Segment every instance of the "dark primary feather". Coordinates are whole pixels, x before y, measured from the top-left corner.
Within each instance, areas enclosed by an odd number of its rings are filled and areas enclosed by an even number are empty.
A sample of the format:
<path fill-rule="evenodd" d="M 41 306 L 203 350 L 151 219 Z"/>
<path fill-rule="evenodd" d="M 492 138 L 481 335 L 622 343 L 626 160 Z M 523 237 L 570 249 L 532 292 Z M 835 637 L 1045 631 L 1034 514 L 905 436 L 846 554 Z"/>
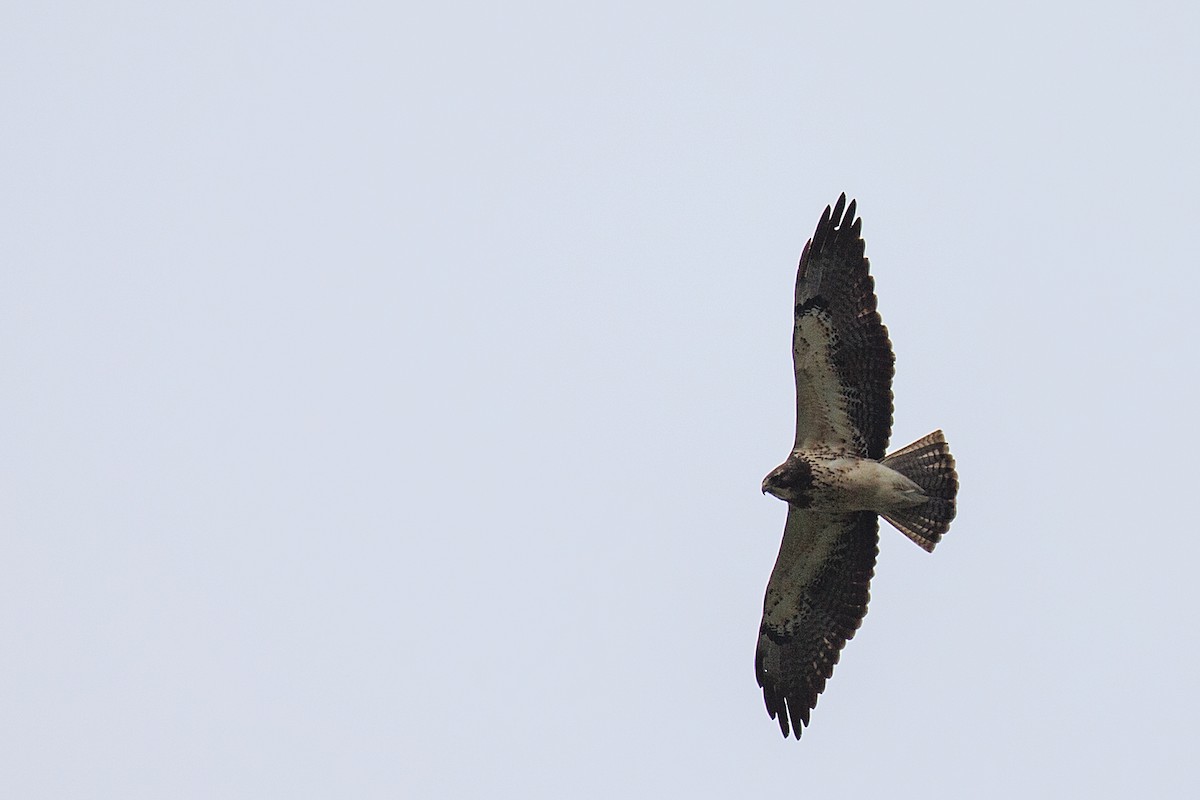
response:
<path fill-rule="evenodd" d="M 871 580 L 878 549 L 878 516 L 871 511 L 829 515 L 789 508 L 783 543 L 768 585 L 756 656 L 756 673 L 770 717 L 777 718 L 785 738 L 791 730 L 798 739 L 845 644 L 852 637 L 866 614 Z"/>
<path fill-rule="evenodd" d="M 823 432 L 826 426 L 837 422 L 830 417 L 848 416 L 854 448 L 859 455 L 878 460 L 884 457 L 891 430 L 893 407 L 891 383 L 894 372 L 894 356 L 886 329 L 876 309 L 876 297 L 861 232 L 861 219 L 855 219 L 856 203 L 852 200 L 846 208 L 846 195 L 842 194 L 833 208 L 827 207 L 814 233 L 804 248 L 799 265 L 795 293 L 795 323 L 793 347 L 797 388 L 797 447 Z M 814 396 L 813 385 L 822 385 L 829 364 L 814 357 L 799 342 L 802 318 L 813 315 L 826 323 L 831 335 L 828 354 L 840 385 L 840 397 Z"/>

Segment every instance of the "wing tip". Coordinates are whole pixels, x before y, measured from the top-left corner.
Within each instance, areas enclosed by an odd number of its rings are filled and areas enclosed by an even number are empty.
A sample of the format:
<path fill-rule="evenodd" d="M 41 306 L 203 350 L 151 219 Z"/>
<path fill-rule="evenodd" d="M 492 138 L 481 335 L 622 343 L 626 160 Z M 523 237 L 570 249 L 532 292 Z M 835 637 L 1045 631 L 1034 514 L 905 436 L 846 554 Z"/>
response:
<path fill-rule="evenodd" d="M 842 192 L 834 204 L 826 206 L 814 233 L 805 246 L 802 256 L 802 263 L 810 250 L 820 253 L 828 243 L 835 242 L 840 246 L 861 241 L 861 218 L 857 216 L 857 199 L 847 199 L 846 193 Z"/>
<path fill-rule="evenodd" d="M 831 214 L 831 218 L 835 226 L 840 226 L 844 223 L 851 226 L 855 221 L 859 219 L 857 215 L 857 198 L 849 198 L 846 193 L 842 192 L 830 210 Z"/>

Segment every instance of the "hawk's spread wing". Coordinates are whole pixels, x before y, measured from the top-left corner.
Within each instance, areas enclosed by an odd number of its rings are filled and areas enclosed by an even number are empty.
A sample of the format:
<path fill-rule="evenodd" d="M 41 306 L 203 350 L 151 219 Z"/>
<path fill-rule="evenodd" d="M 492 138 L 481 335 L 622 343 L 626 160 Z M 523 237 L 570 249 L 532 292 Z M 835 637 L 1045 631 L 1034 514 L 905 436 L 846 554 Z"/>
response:
<path fill-rule="evenodd" d="M 871 579 L 878 549 L 878 516 L 872 512 L 826 514 L 789 508 L 783 543 L 768 585 L 756 656 L 756 673 L 771 718 L 778 718 L 784 737 L 789 735 L 789 723 L 797 739 L 838 659 L 845 642 L 854 635 L 866 613 Z"/>
<path fill-rule="evenodd" d="M 793 347 L 797 400 L 796 448 L 830 447 L 877 460 L 883 458 L 890 435 L 893 412 L 891 382 L 894 372 L 894 357 L 887 332 L 876 310 L 876 298 L 861 233 L 861 220 L 855 220 L 855 201 L 845 208 L 846 197 L 843 193 L 832 210 L 827 206 L 814 234 L 802 252 L 796 284 Z"/>

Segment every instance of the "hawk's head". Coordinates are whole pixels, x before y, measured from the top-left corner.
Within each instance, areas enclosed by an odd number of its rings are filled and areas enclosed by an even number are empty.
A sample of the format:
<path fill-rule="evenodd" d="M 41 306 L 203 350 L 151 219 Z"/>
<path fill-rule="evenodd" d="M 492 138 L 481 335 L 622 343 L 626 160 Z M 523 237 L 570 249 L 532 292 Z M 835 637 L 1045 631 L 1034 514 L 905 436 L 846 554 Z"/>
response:
<path fill-rule="evenodd" d="M 782 465 L 768 473 L 762 484 L 762 491 L 787 502 L 799 508 L 805 508 L 812 504 L 813 473 L 811 467 L 807 461 L 793 453 Z"/>

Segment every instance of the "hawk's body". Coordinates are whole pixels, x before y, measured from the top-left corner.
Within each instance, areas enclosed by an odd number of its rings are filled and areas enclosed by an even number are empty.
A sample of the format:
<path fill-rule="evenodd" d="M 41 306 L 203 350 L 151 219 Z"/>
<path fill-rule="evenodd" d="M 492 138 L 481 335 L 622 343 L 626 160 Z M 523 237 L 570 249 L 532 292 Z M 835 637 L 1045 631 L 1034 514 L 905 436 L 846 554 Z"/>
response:
<path fill-rule="evenodd" d="M 797 739 L 844 646 L 865 616 L 876 555 L 880 514 L 924 548 L 932 551 L 954 516 L 957 479 L 951 456 L 940 430 L 885 458 L 892 420 L 893 351 L 878 311 L 853 200 L 847 209 L 843 194 L 833 209 L 828 208 L 801 257 L 796 284 L 793 344 L 797 406 L 796 438 L 789 458 L 765 478 L 762 489 L 789 503 L 782 546 L 767 589 L 755 668 L 771 718 L 777 717 L 785 737 L 793 730 Z"/>

